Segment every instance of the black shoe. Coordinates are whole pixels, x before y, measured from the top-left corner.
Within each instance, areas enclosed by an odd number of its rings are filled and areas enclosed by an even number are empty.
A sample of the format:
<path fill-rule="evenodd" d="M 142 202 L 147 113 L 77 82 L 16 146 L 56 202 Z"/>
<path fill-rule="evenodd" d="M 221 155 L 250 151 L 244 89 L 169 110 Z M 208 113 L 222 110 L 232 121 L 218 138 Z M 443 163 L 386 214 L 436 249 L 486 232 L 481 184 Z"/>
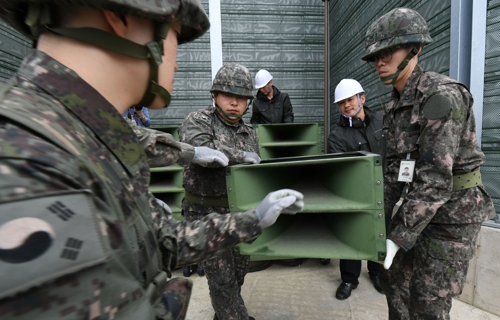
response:
<path fill-rule="evenodd" d="M 323 265 L 329 265 L 331 261 L 331 259 L 320 259 L 320 263 Z"/>
<path fill-rule="evenodd" d="M 204 276 L 205 274 L 204 269 L 200 266 L 198 266 L 197 269 L 197 274 L 200 276 Z"/>
<path fill-rule="evenodd" d="M 218 320 L 218 318 L 216 314 L 215 313 L 213 320 Z M 254 320 L 256 319 L 252 317 L 250 316 L 249 316 L 249 320 Z"/>
<path fill-rule="evenodd" d="M 380 281 L 378 276 L 371 276 L 370 274 L 370 278 L 372 282 L 374 287 L 379 293 L 384 294 L 382 287 L 381 289 Z"/>
<path fill-rule="evenodd" d="M 184 266 L 183 269 L 183 276 L 188 277 L 190 277 L 193 272 L 192 267 L 193 266 Z"/>
<path fill-rule="evenodd" d="M 348 298 L 351 294 L 352 290 L 356 289 L 358 285 L 359 284 L 357 284 L 342 282 L 340 286 L 338 288 L 336 292 L 336 298 L 339 300 L 344 300 Z"/>

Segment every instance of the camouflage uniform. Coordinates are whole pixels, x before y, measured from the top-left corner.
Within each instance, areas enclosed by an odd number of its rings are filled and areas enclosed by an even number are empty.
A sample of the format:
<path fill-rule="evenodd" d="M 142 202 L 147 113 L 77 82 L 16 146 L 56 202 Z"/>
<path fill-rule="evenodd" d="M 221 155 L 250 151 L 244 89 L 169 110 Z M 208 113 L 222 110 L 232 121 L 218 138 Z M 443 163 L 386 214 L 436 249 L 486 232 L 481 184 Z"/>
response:
<path fill-rule="evenodd" d="M 149 168 L 145 163 L 146 155 L 130 127 L 112 105 L 73 72 L 39 51 L 33 50 L 25 60 L 16 78 L 4 94 L 0 106 L 0 112 L 3 118 L 0 124 L 0 209 L 2 213 L 0 227 L 0 269 L 2 274 L 12 274 L 10 281 L 1 281 L 0 317 L 83 319 L 102 317 L 137 319 L 170 318 L 156 301 L 157 295 L 153 281 L 175 266 L 188 264 L 207 257 L 243 240 L 251 241 L 261 234 L 257 216 L 250 212 L 232 215 L 212 215 L 201 221 L 190 223 L 165 220 L 160 208 L 147 188 L 149 181 Z M 6 239 L 12 232 L 7 227 L 24 218 L 35 222 L 32 236 L 43 234 L 51 240 L 31 248 L 21 245 L 6 251 Z M 182 155 L 180 144 L 172 143 L 172 160 L 176 161 Z"/>
<path fill-rule="evenodd" d="M 385 214 L 390 215 L 406 184 L 398 181 L 401 160 L 409 157 L 416 160 L 414 179 L 402 204 L 393 218 L 388 238 L 402 248 L 397 253 L 389 270 L 384 270 L 381 275 L 381 281 L 389 305 L 389 319 L 449 319 L 452 297 L 459 295 L 463 288 L 467 273 L 469 261 L 475 253 L 475 245 L 482 222 L 494 216 L 492 201 L 482 184 L 461 189 L 456 179 L 461 175 L 473 172 L 479 176 L 479 167 L 486 159 L 477 145 L 471 94 L 464 85 L 446 76 L 431 72 L 425 72 L 416 65 L 401 94 L 395 89 L 386 110 L 384 125 L 388 144 L 387 157 L 387 170 L 385 176 Z M 372 25 L 367 33 L 367 45 L 369 54 L 363 58 L 369 61 L 370 55 L 388 48 L 386 40 L 380 40 L 370 45 L 369 33 L 379 29 L 379 33 L 398 34 L 391 40 L 394 45 L 414 42 L 416 47 L 429 42 L 417 33 L 421 32 L 427 35 L 427 27 L 424 20 L 415 11 L 400 8 L 394 10 L 380 18 Z M 426 29 L 421 29 L 405 38 L 405 31 L 400 29 L 386 31 L 381 25 L 396 28 L 403 26 L 410 28 L 416 24 Z"/>
<path fill-rule="evenodd" d="M 138 126 L 132 121 L 125 119 L 128 122 L 146 153 L 148 165 L 151 167 L 163 167 L 172 165 L 177 163 L 182 166 L 187 166 L 194 157 L 194 147 L 188 144 L 176 141 L 174 137 L 171 134 Z"/>
<path fill-rule="evenodd" d="M 401 96 L 395 91 L 388 106 L 384 127 L 388 138 L 387 171 L 385 177 L 385 212 L 389 215 L 402 192 L 405 183 L 397 182 L 400 162 L 409 152 L 416 161 L 415 178 L 403 203 L 394 217 L 388 237 L 403 249 L 398 252 L 390 269 L 384 272 L 381 276 L 389 304 L 390 319 L 407 319 L 409 311 L 411 318 L 427 318 L 448 319 L 451 306 L 451 298 L 461 293 L 465 281 L 469 261 L 474 255 L 476 241 L 482 222 L 492 217 L 494 211 L 491 199 L 482 185 L 464 190 L 453 190 L 453 175 L 475 171 L 486 159 L 476 143 L 474 115 L 472 109 L 472 98 L 466 87 L 448 77 L 430 72 L 424 72 L 418 65 L 409 79 Z M 450 108 L 441 111 L 434 102 L 438 99 L 448 99 Z"/>
<path fill-rule="evenodd" d="M 24 60 L 17 75 L 7 84 L 0 85 L 0 272 L 3 276 L 0 285 L 0 318 L 41 319 L 184 319 L 186 311 L 191 283 L 187 280 L 166 281 L 173 267 L 195 262 L 215 254 L 242 241 L 253 241 L 261 232 L 257 215 L 252 212 L 229 215 L 211 215 L 200 221 L 190 223 L 168 220 L 148 189 L 150 175 L 143 146 L 153 143 L 153 136 L 143 136 L 142 145 L 130 127 L 114 107 L 98 92 L 71 70 L 40 51 L 32 50 Z M 154 137 L 154 141 L 163 143 L 160 153 L 166 156 L 170 162 L 184 162 L 193 158 L 191 147 L 178 143 L 165 135 Z M 141 15 L 156 14 L 159 19 L 168 11 L 164 2 L 155 2 Z M 118 10 L 122 4 L 130 14 L 139 3 L 135 0 L 111 4 L 101 1 L 98 5 L 110 5 L 110 10 Z M 184 41 L 207 30 L 183 27 Z M 7 7 L 7 2 L 2 2 L 0 14 L 22 15 L 20 10 Z M 199 11 L 194 1 L 184 3 L 192 15 Z M 15 6 L 20 2 L 8 2 L 8 6 Z"/>
<path fill-rule="evenodd" d="M 179 140 L 195 146 L 206 146 L 223 152 L 230 160 L 230 165 L 243 163 L 244 151 L 259 153 L 258 138 L 254 129 L 240 120 L 237 124 L 232 124 L 226 121 L 220 116 L 215 107 L 210 107 L 204 110 L 194 111 L 188 115 L 179 130 Z M 234 319 L 240 320 L 249 318 L 243 299 L 240 293 L 249 264 L 249 256 L 235 254 L 233 250 L 228 250 L 201 263 L 208 280 L 211 300 L 217 317 L 221 320 Z M 183 186 L 186 192 L 195 195 L 212 198 L 227 199 L 225 169 L 220 167 L 207 168 L 191 163 L 184 171 Z M 195 221 L 215 212 L 222 213 L 230 213 L 228 206 L 207 206 L 184 199 L 182 205 L 183 213 L 187 221 Z"/>

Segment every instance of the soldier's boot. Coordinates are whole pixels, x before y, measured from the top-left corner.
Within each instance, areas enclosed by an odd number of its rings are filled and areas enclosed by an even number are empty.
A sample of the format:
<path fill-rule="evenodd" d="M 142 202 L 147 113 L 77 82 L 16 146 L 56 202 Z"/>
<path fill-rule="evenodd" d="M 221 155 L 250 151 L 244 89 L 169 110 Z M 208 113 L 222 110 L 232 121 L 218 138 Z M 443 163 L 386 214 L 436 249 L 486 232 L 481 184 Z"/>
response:
<path fill-rule="evenodd" d="M 190 277 L 190 275 L 194 273 L 194 266 L 192 265 L 188 265 L 190 266 L 184 266 L 183 269 L 183 275 L 186 277 Z"/>
<path fill-rule="evenodd" d="M 204 276 L 205 274 L 204 269 L 200 266 L 197 267 L 197 272 L 199 276 Z"/>
<path fill-rule="evenodd" d="M 219 317 L 218 319 L 217 314 L 215 314 L 213 320 L 219 320 Z M 249 320 L 255 320 L 255 318 L 254 318 L 250 316 L 249 315 Z"/>

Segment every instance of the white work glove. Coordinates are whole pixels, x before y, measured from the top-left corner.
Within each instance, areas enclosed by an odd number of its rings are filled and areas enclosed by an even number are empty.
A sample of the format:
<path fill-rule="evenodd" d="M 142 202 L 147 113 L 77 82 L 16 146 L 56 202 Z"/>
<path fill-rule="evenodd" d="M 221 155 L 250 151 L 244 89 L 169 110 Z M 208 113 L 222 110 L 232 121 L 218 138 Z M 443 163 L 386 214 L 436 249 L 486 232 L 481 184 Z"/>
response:
<path fill-rule="evenodd" d="M 161 200 L 157 198 L 155 198 L 156 202 L 163 208 L 166 213 L 167 218 L 170 219 L 171 215 L 172 215 L 172 211 L 170 207 L 164 202 Z"/>
<path fill-rule="evenodd" d="M 386 257 L 384 261 L 384 267 L 387 271 L 388 270 L 392 264 L 394 258 L 397 252 L 400 248 L 400 246 L 389 239 L 386 239 Z"/>
<path fill-rule="evenodd" d="M 277 191 L 269 193 L 257 207 L 255 210 L 259 218 L 261 228 L 265 228 L 270 226 L 275 223 L 279 215 L 283 213 L 286 214 L 295 214 L 303 209 L 304 205 L 303 199 L 304 197 L 302 193 L 289 189 L 282 189 Z"/>
<path fill-rule="evenodd" d="M 261 159 L 257 153 L 251 152 L 244 152 L 244 157 L 243 162 L 246 163 L 257 164 L 261 162 Z"/>
<path fill-rule="evenodd" d="M 229 160 L 225 154 L 217 150 L 212 149 L 204 146 L 194 147 L 195 151 L 195 155 L 191 162 L 205 167 L 209 164 L 215 162 L 223 166 L 228 166 Z"/>

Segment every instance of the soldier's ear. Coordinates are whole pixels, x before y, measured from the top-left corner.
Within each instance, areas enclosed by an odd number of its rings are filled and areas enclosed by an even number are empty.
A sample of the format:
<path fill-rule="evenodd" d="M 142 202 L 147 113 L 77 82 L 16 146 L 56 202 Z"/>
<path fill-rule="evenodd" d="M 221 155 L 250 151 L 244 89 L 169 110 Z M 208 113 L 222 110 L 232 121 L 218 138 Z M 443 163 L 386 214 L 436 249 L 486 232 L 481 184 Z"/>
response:
<path fill-rule="evenodd" d="M 126 16 L 109 11 L 105 10 L 103 10 L 103 14 L 106 21 L 109 27 L 113 33 L 121 37 L 125 37 L 126 35 L 128 25 L 127 21 Z"/>

